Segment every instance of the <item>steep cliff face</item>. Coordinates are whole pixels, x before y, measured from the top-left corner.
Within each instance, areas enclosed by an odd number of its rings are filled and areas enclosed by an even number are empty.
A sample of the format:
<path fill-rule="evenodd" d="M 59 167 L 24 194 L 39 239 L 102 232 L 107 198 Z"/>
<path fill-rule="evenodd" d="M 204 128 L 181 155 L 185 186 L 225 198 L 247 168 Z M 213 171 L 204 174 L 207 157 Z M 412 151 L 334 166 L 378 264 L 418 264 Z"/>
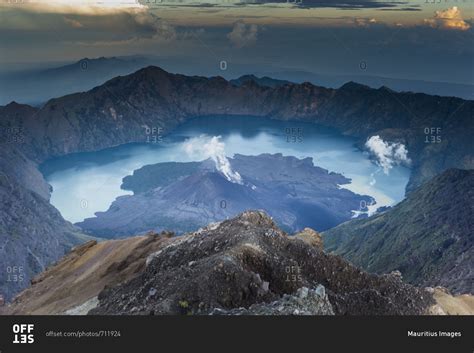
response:
<path fill-rule="evenodd" d="M 347 222 L 324 233 L 325 249 L 340 255 L 369 272 L 384 273 L 399 270 L 407 281 L 418 285 L 443 286 L 455 293 L 474 293 L 474 171 L 451 169 L 436 177 L 408 195 L 407 199 L 384 213 L 365 219 Z"/>
<path fill-rule="evenodd" d="M 66 253 L 72 245 L 82 242 L 88 237 L 81 235 L 78 228 L 65 221 L 60 214 L 49 202 L 50 188 L 39 171 L 36 164 L 26 156 L 24 150 L 28 150 L 28 138 L 23 125 L 24 119 L 33 118 L 36 110 L 26 106 L 14 103 L 0 110 L 0 114 L 7 114 L 0 119 L 1 128 L 0 133 L 1 154 L 0 158 L 0 296 L 8 301 L 18 292 L 28 286 L 32 277 L 43 270 Z M 14 123 L 8 124 L 3 119 L 13 119 Z"/>
<path fill-rule="evenodd" d="M 0 294 L 8 301 L 17 293 L 28 286 L 31 278 L 38 273 L 45 270 L 47 266 L 61 257 L 74 245 L 83 241 L 88 238 L 82 235 L 78 229 L 62 218 L 60 214 L 48 201 L 38 194 L 24 187 L 14 179 L 0 178 L 0 203 L 2 208 L 0 214 Z"/>
<path fill-rule="evenodd" d="M 26 189 L 37 194 L 47 201 L 50 197 L 50 187 L 38 169 L 38 165 L 28 158 L 25 155 L 17 145 L 9 143 L 1 145 L 2 150 L 0 156 L 0 178 L 4 187 L 13 187 L 13 184 L 17 184 Z"/>
<path fill-rule="evenodd" d="M 403 283 L 395 275 L 378 276 L 365 273 L 337 256 L 326 254 L 317 247 L 299 239 L 289 239 L 268 216 L 261 212 L 252 211 L 243 213 L 237 217 L 183 236 L 176 241 L 148 257 L 146 267 L 142 274 L 121 285 L 107 288 L 98 295 L 98 307 L 92 310 L 89 314 L 203 314 L 228 313 L 231 309 L 250 308 L 250 313 L 277 312 L 280 305 L 283 313 L 288 313 L 287 306 L 308 313 L 312 307 L 319 313 L 375 315 L 400 314 L 423 314 L 434 301 L 429 293 Z M 301 294 L 297 291 L 301 288 L 305 288 Z M 253 306 L 258 303 L 266 307 Z"/>

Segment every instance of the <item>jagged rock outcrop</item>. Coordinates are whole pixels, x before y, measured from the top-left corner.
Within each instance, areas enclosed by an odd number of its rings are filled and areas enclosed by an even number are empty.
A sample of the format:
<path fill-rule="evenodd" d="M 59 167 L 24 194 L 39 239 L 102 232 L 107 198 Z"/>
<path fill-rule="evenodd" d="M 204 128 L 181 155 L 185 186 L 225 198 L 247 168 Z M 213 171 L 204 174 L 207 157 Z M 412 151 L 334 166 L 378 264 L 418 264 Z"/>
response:
<path fill-rule="evenodd" d="M 455 293 L 474 293 L 474 170 L 450 169 L 436 177 L 408 195 L 406 199 L 387 211 L 369 218 L 350 221 L 323 233 L 325 249 L 340 255 L 369 272 L 386 273 L 396 270 L 400 271 L 404 279 L 410 283 L 425 286 L 443 286 Z"/>
<path fill-rule="evenodd" d="M 367 274 L 335 255 L 329 255 L 303 241 L 289 239 L 286 233 L 282 232 L 268 216 L 261 212 L 252 211 L 243 213 L 237 217 L 183 236 L 149 257 L 143 273 L 126 283 L 105 289 L 98 295 L 99 303 L 89 314 L 209 314 L 221 310 L 225 313 L 232 309 L 249 308 L 249 312 L 278 312 L 278 304 L 270 304 L 276 301 L 295 310 L 300 305 L 286 295 L 297 295 L 300 288 L 316 288 L 320 285 L 324 286 L 329 301 L 335 314 L 374 315 L 423 314 L 434 301 L 429 293 L 402 282 L 398 277 L 389 275 L 381 276 Z M 321 302 L 321 308 L 314 310 L 329 313 L 328 306 Z M 311 312 L 311 308 L 305 308 L 304 312 Z M 264 302 L 269 304 L 263 309 Z"/>
<path fill-rule="evenodd" d="M 309 289 L 305 287 L 299 288 L 295 294 L 285 294 L 282 298 L 270 303 L 264 303 L 254 304 L 247 309 L 245 308 L 240 308 L 228 310 L 220 309 L 215 309 L 210 315 L 334 315 L 332 307 L 322 285 L 318 285 L 315 289 Z"/>
<path fill-rule="evenodd" d="M 297 233 L 290 237 L 290 239 L 298 239 L 303 241 L 307 243 L 312 246 L 316 247 L 321 250 L 323 250 L 323 240 L 321 235 L 317 232 L 310 228 L 305 227 L 302 231 Z"/>

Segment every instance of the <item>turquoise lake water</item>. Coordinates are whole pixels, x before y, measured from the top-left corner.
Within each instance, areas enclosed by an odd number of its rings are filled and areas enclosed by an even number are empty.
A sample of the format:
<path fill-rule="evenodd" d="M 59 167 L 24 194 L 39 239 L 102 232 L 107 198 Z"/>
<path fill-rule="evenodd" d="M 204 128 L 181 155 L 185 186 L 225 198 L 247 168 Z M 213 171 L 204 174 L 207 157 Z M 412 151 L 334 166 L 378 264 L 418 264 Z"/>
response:
<path fill-rule="evenodd" d="M 225 154 L 231 158 L 235 153 L 246 155 L 257 155 L 263 153 L 280 153 L 300 158 L 312 157 L 314 164 L 330 171 L 340 173 L 353 180 L 350 184 L 340 186 L 358 193 L 373 196 L 377 203 L 370 208 L 371 211 L 381 206 L 392 205 L 402 200 L 410 172 L 408 168 L 400 166 L 393 167 L 386 175 L 381 168 L 369 159 L 369 155 L 354 147 L 355 140 L 330 129 L 307 123 L 286 122 L 250 117 L 202 117 L 190 121 L 166 136 L 158 136 L 156 132 L 150 132 L 150 143 L 124 145 L 92 153 L 73 154 L 45 162 L 41 168 L 47 180 L 53 187 L 51 202 L 68 221 L 77 222 L 89 217 L 93 217 L 95 212 L 107 210 L 116 197 L 132 193 L 119 188 L 123 178 L 144 165 L 170 161 L 183 162 L 203 160 L 205 156 L 187 154 L 183 146 L 188 139 L 202 136 L 203 139 L 220 136 L 225 146 Z"/>

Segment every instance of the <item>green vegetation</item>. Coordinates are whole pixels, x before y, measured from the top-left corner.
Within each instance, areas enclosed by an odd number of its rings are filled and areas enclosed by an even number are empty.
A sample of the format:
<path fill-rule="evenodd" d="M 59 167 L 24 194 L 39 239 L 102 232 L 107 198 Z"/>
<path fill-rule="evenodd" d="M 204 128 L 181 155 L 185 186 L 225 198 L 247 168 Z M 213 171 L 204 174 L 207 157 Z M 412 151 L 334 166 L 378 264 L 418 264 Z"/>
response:
<path fill-rule="evenodd" d="M 451 169 L 436 177 L 411 193 L 406 199 L 392 209 L 369 218 L 347 222 L 324 233 L 324 244 L 327 251 L 337 253 L 357 265 L 370 272 L 379 273 L 388 273 L 398 269 L 406 281 L 420 285 L 440 285 L 448 288 L 455 292 L 474 292 L 473 283 L 469 275 L 474 267 L 474 251 L 472 246 L 474 239 L 474 171 Z"/>

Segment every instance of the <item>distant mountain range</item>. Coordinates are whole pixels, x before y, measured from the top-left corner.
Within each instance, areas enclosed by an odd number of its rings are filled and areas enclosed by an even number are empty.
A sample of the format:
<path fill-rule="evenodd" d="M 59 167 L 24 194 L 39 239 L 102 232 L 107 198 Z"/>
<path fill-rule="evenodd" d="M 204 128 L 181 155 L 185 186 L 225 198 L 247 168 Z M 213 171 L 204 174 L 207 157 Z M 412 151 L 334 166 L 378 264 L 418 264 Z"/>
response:
<path fill-rule="evenodd" d="M 298 83 L 309 82 L 316 85 L 331 88 L 338 88 L 351 81 L 366 85 L 372 88 L 389 87 L 396 92 L 413 92 L 444 96 L 450 96 L 474 100 L 474 85 L 443 82 L 434 82 L 363 75 L 333 74 L 325 74 L 313 72 L 274 68 L 270 71 L 266 71 L 262 68 L 238 67 L 234 70 L 221 70 L 217 67 L 213 69 L 196 63 L 183 62 L 178 58 L 147 56 L 137 56 L 87 58 L 62 66 L 7 72 L 0 72 L 0 105 L 5 105 L 13 101 L 38 106 L 43 104 L 50 99 L 73 93 L 87 91 L 106 82 L 114 77 L 126 75 L 147 66 L 154 65 L 162 67 L 171 72 L 185 72 L 189 75 L 204 75 L 209 76 L 222 75 L 231 82 L 239 85 L 245 82 L 252 81 L 264 86 L 273 87 L 287 83 Z M 249 76 L 248 72 L 254 72 Z"/>
<path fill-rule="evenodd" d="M 466 170 L 450 169 L 432 179 L 408 195 L 406 199 L 386 212 L 369 218 L 347 222 L 324 233 L 324 241 L 326 250 L 340 255 L 369 272 L 386 273 L 397 270 L 401 272 L 404 279 L 411 283 L 423 286 L 433 286 L 440 285 L 449 289 L 454 293 L 474 293 L 474 170 Z"/>
<path fill-rule="evenodd" d="M 108 58 L 103 57 L 94 59 L 84 58 L 77 62 L 66 65 L 53 68 L 32 69 L 24 71 L 20 71 L 0 74 L 0 104 L 6 104 L 13 101 L 35 105 L 40 105 L 52 98 L 60 97 L 72 93 L 86 91 L 105 82 L 114 77 L 121 75 L 129 74 L 141 68 L 150 64 L 150 60 L 144 57 L 112 57 Z"/>
<path fill-rule="evenodd" d="M 230 80 L 229 82 L 235 85 L 239 86 L 251 84 L 253 83 L 260 86 L 275 88 L 287 84 L 292 84 L 292 82 L 285 80 L 279 80 L 271 78 L 266 76 L 262 77 L 257 77 L 254 75 L 244 75 L 236 79 Z"/>
<path fill-rule="evenodd" d="M 117 77 L 87 92 L 73 94 L 51 100 L 41 108 L 37 109 L 17 104 L 10 104 L 0 109 L 3 125 L 20 126 L 28 143 L 21 146 L 28 155 L 36 161 L 73 152 L 92 151 L 129 142 L 147 142 L 147 127 L 161 128 L 164 135 L 188 119 L 205 115 L 250 115 L 290 121 L 294 120 L 312 122 L 338 129 L 342 133 L 360 138 L 361 148 L 370 135 L 380 135 L 384 140 L 402 142 L 408 148 L 413 170 L 408 189 L 412 189 L 441 171 L 450 167 L 473 168 L 470 129 L 474 112 L 474 102 L 457 98 L 408 93 L 397 93 L 385 87 L 374 89 L 351 82 L 336 90 L 315 86 L 309 83 L 278 85 L 274 88 L 247 82 L 242 85 L 235 85 L 220 77 L 211 78 L 171 74 L 157 67 L 147 67 L 127 76 Z M 427 143 L 433 136 L 436 143 Z"/>
<path fill-rule="evenodd" d="M 93 151 L 130 142 L 146 142 L 150 129 L 160 129 L 166 135 L 183 122 L 206 115 L 243 115 L 276 119 L 287 121 L 305 121 L 332 127 L 344 134 L 355 136 L 361 149 L 370 136 L 378 135 L 386 141 L 403 143 L 408 150 L 412 170 L 407 192 L 412 193 L 425 182 L 449 168 L 474 169 L 474 161 L 472 145 L 474 102 L 457 98 L 395 92 L 385 87 L 375 89 L 352 82 L 337 89 L 319 87 L 309 83 L 264 85 L 252 80 L 234 84 L 220 77 L 187 76 L 169 73 L 157 67 L 146 67 L 126 76 L 117 77 L 86 92 L 72 94 L 50 100 L 39 108 L 13 103 L 0 107 L 0 122 L 2 151 L 0 158 L 2 177 L 5 182 L 0 185 L 4 205 L 15 205 L 10 212 L 0 212 L 0 224 L 4 225 L 4 232 L 0 233 L 0 245 L 8 252 L 24 267 L 26 285 L 33 275 L 61 256 L 67 248 L 84 237 L 74 228 L 49 204 L 49 188 L 37 168 L 38 164 L 50 158 L 77 152 Z M 9 180 L 21 186 L 21 194 L 11 193 Z M 5 268 L 11 264 L 12 258 L 0 256 L 0 267 Z M 37 240 L 36 246 L 25 247 L 32 236 Z M 8 285 L 4 277 L 0 285 L 3 291 Z M 416 207 L 413 212 L 420 218 L 421 207 Z M 21 287 L 10 287 L 9 296 Z M 457 202 L 447 197 L 445 202 Z"/>
<path fill-rule="evenodd" d="M 314 84 L 331 88 L 338 88 L 346 83 L 351 81 L 366 85 L 372 88 L 388 87 L 397 92 L 404 92 L 423 93 L 433 95 L 457 97 L 470 100 L 474 99 L 474 84 L 468 84 L 444 82 L 423 81 L 423 80 L 393 78 L 377 76 L 361 75 L 339 74 L 330 75 L 305 71 L 289 70 L 285 71 L 259 72 L 255 74 L 258 76 L 265 76 L 280 80 L 284 80 L 296 83 L 309 82 Z"/>

